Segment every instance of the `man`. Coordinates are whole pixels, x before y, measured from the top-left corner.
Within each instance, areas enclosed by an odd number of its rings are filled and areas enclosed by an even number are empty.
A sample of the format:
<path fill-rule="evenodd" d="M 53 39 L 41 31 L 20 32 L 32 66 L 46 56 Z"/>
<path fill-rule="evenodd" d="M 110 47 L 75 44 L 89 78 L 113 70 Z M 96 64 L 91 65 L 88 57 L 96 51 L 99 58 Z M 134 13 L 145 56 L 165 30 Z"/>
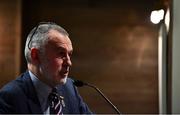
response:
<path fill-rule="evenodd" d="M 90 114 L 91 112 L 78 93 L 76 89 L 73 84 L 73 79 L 67 78 L 69 71 L 70 66 L 72 65 L 71 61 L 71 57 L 73 49 L 72 44 L 67 32 L 61 27 L 54 23 L 50 22 L 41 22 L 30 32 L 27 38 L 25 48 L 25 57 L 27 61 L 27 65 L 28 71 L 22 74 L 20 77 L 4 86 L 0 91 L 0 113 L 24 113 L 28 114 L 32 113 L 55 114 Z"/>

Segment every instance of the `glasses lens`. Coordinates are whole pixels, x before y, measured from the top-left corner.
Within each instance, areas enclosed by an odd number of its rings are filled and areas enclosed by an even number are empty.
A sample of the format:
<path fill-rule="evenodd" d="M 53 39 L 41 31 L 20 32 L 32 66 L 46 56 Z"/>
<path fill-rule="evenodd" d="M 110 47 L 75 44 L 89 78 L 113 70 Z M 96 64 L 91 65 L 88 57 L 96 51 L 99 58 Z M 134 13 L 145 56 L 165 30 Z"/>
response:
<path fill-rule="evenodd" d="M 32 34 L 28 43 L 28 48 L 31 49 L 30 44 L 31 46 L 31 42 L 32 40 L 34 35 L 38 29 L 40 25 L 46 24 L 50 25 L 48 24 L 52 25 L 56 25 L 56 23 L 52 22 L 42 22 L 38 23 L 38 24 L 35 28 Z"/>

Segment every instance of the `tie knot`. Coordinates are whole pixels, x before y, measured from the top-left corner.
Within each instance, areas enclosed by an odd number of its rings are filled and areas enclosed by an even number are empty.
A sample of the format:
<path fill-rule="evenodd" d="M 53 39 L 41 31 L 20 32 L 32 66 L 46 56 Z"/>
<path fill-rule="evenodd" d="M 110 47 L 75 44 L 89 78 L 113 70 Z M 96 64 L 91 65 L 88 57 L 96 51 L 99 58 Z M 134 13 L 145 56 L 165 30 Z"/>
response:
<path fill-rule="evenodd" d="M 59 102 L 60 98 L 57 92 L 57 89 L 55 88 L 53 88 L 51 93 L 49 94 L 48 99 L 51 104 L 51 102 L 58 103 Z"/>
<path fill-rule="evenodd" d="M 54 87 L 51 92 L 56 93 L 57 93 L 57 89 L 58 88 Z"/>
<path fill-rule="evenodd" d="M 50 93 L 48 97 L 50 109 L 50 114 L 61 114 L 62 112 L 62 104 L 61 106 L 62 102 L 61 98 L 58 94 L 56 88 L 53 88 L 51 93 Z"/>

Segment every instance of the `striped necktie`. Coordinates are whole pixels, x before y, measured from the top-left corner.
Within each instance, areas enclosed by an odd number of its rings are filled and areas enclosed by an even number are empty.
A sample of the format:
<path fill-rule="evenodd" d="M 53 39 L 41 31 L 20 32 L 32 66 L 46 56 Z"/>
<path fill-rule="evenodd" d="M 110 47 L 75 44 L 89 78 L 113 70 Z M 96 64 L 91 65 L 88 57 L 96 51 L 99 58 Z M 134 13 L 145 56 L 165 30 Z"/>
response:
<path fill-rule="evenodd" d="M 56 88 L 53 88 L 52 92 L 50 93 L 48 97 L 50 109 L 50 114 L 55 114 L 60 115 L 64 114 L 62 112 L 62 101 L 60 97 L 57 92 Z"/>

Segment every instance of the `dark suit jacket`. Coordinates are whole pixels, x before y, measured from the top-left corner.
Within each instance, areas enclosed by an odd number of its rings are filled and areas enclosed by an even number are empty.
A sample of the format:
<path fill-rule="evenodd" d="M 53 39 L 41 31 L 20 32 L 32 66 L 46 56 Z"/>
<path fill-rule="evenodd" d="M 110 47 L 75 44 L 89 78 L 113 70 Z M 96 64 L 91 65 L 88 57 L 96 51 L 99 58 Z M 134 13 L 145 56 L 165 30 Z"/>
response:
<path fill-rule="evenodd" d="M 28 72 L 24 72 L 20 77 L 4 86 L 0 91 L 0 113 L 29 113 L 27 114 L 35 113 L 39 113 L 39 114 L 43 113 L 41 109 L 39 101 L 34 87 L 32 81 Z M 61 86 L 58 87 L 58 93 L 62 95 L 64 98 L 65 106 L 63 109 L 63 113 L 66 114 L 72 114 L 70 113 L 79 114 L 90 114 L 91 112 L 78 93 L 72 82 L 72 79 L 68 78 L 68 79 L 65 85 Z"/>

